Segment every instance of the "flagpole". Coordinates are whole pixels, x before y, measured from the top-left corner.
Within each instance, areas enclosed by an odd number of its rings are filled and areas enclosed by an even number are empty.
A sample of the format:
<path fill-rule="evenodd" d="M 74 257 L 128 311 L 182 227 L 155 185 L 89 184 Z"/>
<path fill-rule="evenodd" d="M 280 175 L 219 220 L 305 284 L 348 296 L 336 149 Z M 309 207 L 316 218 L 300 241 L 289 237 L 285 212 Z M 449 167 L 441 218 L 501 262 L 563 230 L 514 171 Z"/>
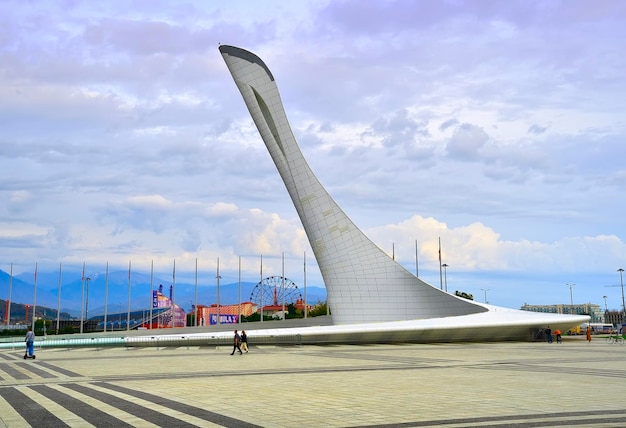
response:
<path fill-rule="evenodd" d="M 416 277 L 419 277 L 418 262 L 418 242 L 419 241 L 415 240 L 415 251 L 416 269 Z"/>
<path fill-rule="evenodd" d="M 283 321 L 287 320 L 286 319 L 285 310 L 285 281 L 284 260 L 284 251 L 282 254 L 282 274 L 281 279 L 282 277 L 281 285 L 282 301 L 282 305 Z"/>
<path fill-rule="evenodd" d="M 84 310 L 84 295 L 85 289 L 84 291 L 85 277 L 85 262 L 83 262 L 83 266 L 81 278 L 81 309 L 80 324 L 80 328 L 79 330 L 82 335 L 83 332 Z"/>
<path fill-rule="evenodd" d="M 62 262 L 60 262 L 59 272 L 58 287 L 57 317 L 56 324 L 56 332 L 57 336 L 59 334 L 60 318 L 61 295 L 62 279 Z"/>
<path fill-rule="evenodd" d="M 241 256 L 239 256 L 238 269 L 238 303 L 239 301 L 238 308 L 238 323 L 241 324 Z"/>
<path fill-rule="evenodd" d="M 171 303 L 171 324 L 173 329 L 175 326 L 175 320 L 174 322 L 175 314 L 175 306 L 174 302 L 175 292 L 175 277 L 176 269 L 175 260 L 174 258 L 173 265 L 173 279 L 171 289 L 170 297 Z"/>
<path fill-rule="evenodd" d="M 131 330 L 130 329 L 130 321 L 131 301 L 131 262 L 129 259 L 128 280 L 128 299 L 127 320 L 127 331 Z"/>
<path fill-rule="evenodd" d="M 260 284 L 259 282 L 260 290 L 260 321 L 263 322 L 263 268 L 262 255 L 261 253 L 260 273 Z"/>
<path fill-rule="evenodd" d="M 304 280 L 303 285 L 304 283 L 304 302 L 305 310 L 304 308 L 305 319 L 307 319 L 308 315 L 307 293 L 306 274 L 306 251 L 304 251 L 303 262 Z"/>
<path fill-rule="evenodd" d="M 216 325 L 221 325 L 220 312 L 220 284 L 219 263 L 219 256 L 217 259 L 217 269 L 216 273 L 217 287 L 217 316 Z"/>
<path fill-rule="evenodd" d="M 194 306 L 194 326 L 196 327 L 198 326 L 197 317 L 198 312 L 197 308 L 198 292 L 198 260 L 196 257 L 195 262 L 195 285 Z"/>
<path fill-rule="evenodd" d="M 36 311 L 36 307 L 37 287 L 37 262 L 35 266 L 34 279 L 34 296 L 32 317 L 32 326 L 33 332 L 35 329 L 35 325 L 36 315 L 35 317 Z"/>
<path fill-rule="evenodd" d="M 150 285 L 150 289 L 149 318 L 149 329 L 152 329 L 153 323 L 153 313 L 154 299 L 153 294 L 154 296 L 153 283 L 153 260 L 151 260 L 151 264 Z"/>
<path fill-rule="evenodd" d="M 12 289 L 12 279 L 13 275 L 12 274 L 13 268 L 13 264 L 12 262 L 10 268 L 9 289 L 8 301 L 7 316 L 7 328 L 10 324 L 10 315 L 11 309 Z"/>
<path fill-rule="evenodd" d="M 108 260 L 106 264 L 105 281 L 105 295 L 104 316 L 104 323 L 103 332 L 106 332 L 107 321 L 108 307 L 108 276 L 109 264 Z"/>
<path fill-rule="evenodd" d="M 443 290 L 443 284 L 442 269 L 442 265 L 441 260 L 442 262 L 441 249 L 441 239 L 439 236 L 439 249 L 438 253 L 439 257 L 439 264 L 440 282 L 440 289 Z"/>

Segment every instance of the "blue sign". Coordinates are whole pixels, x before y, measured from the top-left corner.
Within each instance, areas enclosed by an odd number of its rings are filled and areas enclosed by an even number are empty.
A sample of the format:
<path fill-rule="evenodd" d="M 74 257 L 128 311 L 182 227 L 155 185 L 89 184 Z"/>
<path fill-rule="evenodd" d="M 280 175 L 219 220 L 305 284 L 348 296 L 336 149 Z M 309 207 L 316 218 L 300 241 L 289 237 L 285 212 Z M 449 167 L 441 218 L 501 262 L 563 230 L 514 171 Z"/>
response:
<path fill-rule="evenodd" d="M 238 323 L 238 315 L 234 315 L 220 314 L 220 324 L 234 324 Z M 211 314 L 210 319 L 210 324 L 212 325 L 216 325 L 217 323 L 217 314 Z"/>

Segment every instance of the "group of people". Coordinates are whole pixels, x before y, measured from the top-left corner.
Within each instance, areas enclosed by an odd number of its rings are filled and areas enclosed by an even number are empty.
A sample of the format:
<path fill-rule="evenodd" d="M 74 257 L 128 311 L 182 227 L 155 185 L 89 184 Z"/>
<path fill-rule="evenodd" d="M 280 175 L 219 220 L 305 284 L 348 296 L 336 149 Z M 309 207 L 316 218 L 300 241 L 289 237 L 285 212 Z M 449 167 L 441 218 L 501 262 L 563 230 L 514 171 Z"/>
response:
<path fill-rule="evenodd" d="M 240 355 L 244 352 L 248 353 L 247 335 L 244 329 L 243 331 L 242 329 L 241 336 L 236 329 L 234 332 L 234 346 L 231 355 L 233 355 L 237 349 Z M 24 358 L 34 358 L 34 344 L 35 334 L 30 327 L 25 337 L 26 347 L 26 352 Z"/>
<path fill-rule="evenodd" d="M 546 338 L 547 336 L 547 340 L 548 344 L 553 342 L 552 331 L 549 325 L 545 330 Z M 556 338 L 557 343 L 562 343 L 562 335 L 561 331 L 558 329 L 554 331 Z"/>
<path fill-rule="evenodd" d="M 552 343 L 553 342 L 552 331 L 549 325 L 545 330 L 546 337 L 548 343 Z M 554 333 L 556 337 L 556 342 L 561 344 L 562 340 L 562 335 L 561 331 L 558 329 L 554 331 Z M 586 333 L 586 340 L 590 343 L 592 339 L 591 332 L 591 328 L 587 328 Z"/>
<path fill-rule="evenodd" d="M 241 348 L 248 354 L 247 335 L 243 329 L 240 336 L 237 330 L 235 330 L 234 333 L 234 345 L 233 350 L 230 355 L 234 354 L 236 350 L 238 350 L 240 355 L 243 353 Z"/>

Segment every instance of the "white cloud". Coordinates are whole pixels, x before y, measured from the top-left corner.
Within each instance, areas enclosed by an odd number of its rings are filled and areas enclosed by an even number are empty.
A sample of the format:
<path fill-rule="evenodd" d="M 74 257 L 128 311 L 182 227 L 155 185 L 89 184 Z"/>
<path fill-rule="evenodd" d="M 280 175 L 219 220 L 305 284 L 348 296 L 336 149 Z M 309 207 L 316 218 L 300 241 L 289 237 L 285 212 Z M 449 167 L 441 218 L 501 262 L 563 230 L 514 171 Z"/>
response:
<path fill-rule="evenodd" d="M 621 54 L 626 8 L 619 2 L 534 3 L 421 2 L 397 0 L 386 2 L 178 2 L 156 8 L 138 3 L 3 2 L 0 6 L 0 77 L 0 113 L 3 118 L 0 148 L 0 259 L 31 267 L 35 262 L 133 261 L 146 267 L 152 259 L 165 266 L 175 258 L 188 267 L 198 257 L 211 264 L 219 257 L 227 271 L 242 254 L 250 277 L 258 275 L 257 256 L 267 254 L 269 272 L 282 252 L 297 261 L 309 247 L 288 196 L 218 52 L 218 43 L 235 44 L 259 54 L 274 73 L 293 129 L 312 168 L 346 212 L 388 252 L 394 240 L 405 264 L 410 267 L 415 238 L 437 284 L 436 244 L 441 235 L 452 281 L 497 278 L 492 301 L 497 304 L 497 287 L 517 289 L 507 297 L 513 307 L 533 298 L 522 294 L 530 282 L 542 283 L 546 296 L 561 296 L 562 283 L 576 281 L 579 297 L 597 301 L 596 284 L 607 282 L 626 258 L 625 242 L 626 128 L 623 116 L 626 58 Z"/>

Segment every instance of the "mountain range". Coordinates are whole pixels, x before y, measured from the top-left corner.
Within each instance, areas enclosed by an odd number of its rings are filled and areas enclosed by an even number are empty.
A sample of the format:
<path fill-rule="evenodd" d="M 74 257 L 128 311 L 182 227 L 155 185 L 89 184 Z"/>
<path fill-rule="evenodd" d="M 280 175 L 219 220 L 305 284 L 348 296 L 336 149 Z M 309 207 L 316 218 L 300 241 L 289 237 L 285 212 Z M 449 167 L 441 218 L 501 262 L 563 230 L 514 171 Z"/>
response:
<path fill-rule="evenodd" d="M 0 269 L 0 298 L 13 302 L 31 305 L 35 302 L 37 306 L 55 309 L 60 306 L 62 312 L 67 312 L 75 316 L 80 316 L 82 295 L 86 309 L 86 316 L 94 316 L 103 314 L 106 300 L 108 314 L 128 311 L 130 299 L 130 310 L 148 309 L 152 303 L 151 290 L 158 290 L 162 283 L 163 294 L 169 297 L 172 279 L 165 280 L 138 272 L 131 272 L 129 285 L 129 271 L 114 271 L 107 274 L 101 273 L 90 274 L 88 279 L 83 280 L 81 272 L 62 272 L 62 280 L 59 288 L 59 272 L 37 272 L 36 303 L 35 299 L 35 274 L 21 274 L 12 276 Z M 198 284 L 178 281 L 174 284 L 173 296 L 176 303 L 188 312 L 196 299 L 197 287 L 197 304 L 202 305 L 209 305 L 217 303 L 217 285 Z M 242 301 L 250 301 L 254 289 L 258 283 L 251 282 L 219 284 L 220 304 L 225 305 L 238 303 L 240 294 Z M 326 288 L 307 285 L 306 294 L 309 305 L 326 300 Z M 296 285 L 299 293 L 303 296 L 305 291 Z"/>

